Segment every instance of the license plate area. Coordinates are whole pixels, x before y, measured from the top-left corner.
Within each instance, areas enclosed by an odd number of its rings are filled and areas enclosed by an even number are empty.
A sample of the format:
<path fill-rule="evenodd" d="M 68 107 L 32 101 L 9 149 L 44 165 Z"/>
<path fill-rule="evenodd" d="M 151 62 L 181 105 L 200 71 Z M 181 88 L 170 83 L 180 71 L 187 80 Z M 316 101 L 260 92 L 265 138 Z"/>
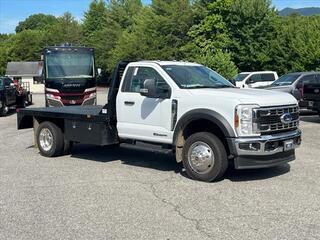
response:
<path fill-rule="evenodd" d="M 313 107 L 314 106 L 314 102 L 313 101 L 309 101 L 308 104 L 309 107 Z"/>
<path fill-rule="evenodd" d="M 284 141 L 283 145 L 284 147 L 284 151 L 289 151 L 293 149 L 294 149 L 294 140 L 293 139 L 291 140 Z"/>

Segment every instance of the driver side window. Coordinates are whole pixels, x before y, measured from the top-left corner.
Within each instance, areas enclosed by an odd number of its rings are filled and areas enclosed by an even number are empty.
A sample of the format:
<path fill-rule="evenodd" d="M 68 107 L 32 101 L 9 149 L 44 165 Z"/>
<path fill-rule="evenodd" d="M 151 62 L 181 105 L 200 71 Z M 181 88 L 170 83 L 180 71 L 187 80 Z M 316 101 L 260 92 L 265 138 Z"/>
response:
<path fill-rule="evenodd" d="M 147 79 L 155 79 L 156 81 L 156 88 L 160 88 L 168 86 L 166 82 L 165 81 L 156 70 L 150 67 L 130 67 L 127 72 L 122 89 L 123 92 L 133 92 L 140 93 L 140 88 L 141 90 L 144 86 L 144 81 Z"/>
<path fill-rule="evenodd" d="M 312 83 L 315 81 L 315 75 L 308 75 L 304 77 L 299 81 L 299 85 L 302 85 Z"/>

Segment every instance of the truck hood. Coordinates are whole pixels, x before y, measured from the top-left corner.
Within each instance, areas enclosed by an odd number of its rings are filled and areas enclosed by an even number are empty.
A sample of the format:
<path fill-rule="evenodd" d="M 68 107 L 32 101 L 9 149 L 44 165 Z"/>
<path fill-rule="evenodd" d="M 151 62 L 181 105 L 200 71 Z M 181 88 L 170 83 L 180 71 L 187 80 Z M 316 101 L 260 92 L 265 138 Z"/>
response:
<path fill-rule="evenodd" d="M 214 101 L 226 99 L 226 98 L 236 100 L 243 104 L 257 104 L 261 106 L 275 106 L 284 105 L 297 104 L 296 99 L 291 95 L 287 93 L 258 89 L 250 89 L 228 88 L 221 89 L 189 89 L 190 93 L 193 95 L 208 99 L 208 101 Z"/>

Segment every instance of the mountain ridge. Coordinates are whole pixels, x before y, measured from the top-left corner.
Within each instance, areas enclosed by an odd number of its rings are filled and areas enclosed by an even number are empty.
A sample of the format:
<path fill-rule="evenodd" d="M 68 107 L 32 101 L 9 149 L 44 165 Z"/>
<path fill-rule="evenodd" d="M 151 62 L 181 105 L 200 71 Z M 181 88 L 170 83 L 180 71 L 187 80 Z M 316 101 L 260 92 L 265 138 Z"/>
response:
<path fill-rule="evenodd" d="M 279 11 L 279 15 L 282 16 L 287 16 L 293 14 L 298 14 L 304 16 L 320 15 L 320 7 L 315 7 L 297 8 L 291 8 L 287 7 Z"/>

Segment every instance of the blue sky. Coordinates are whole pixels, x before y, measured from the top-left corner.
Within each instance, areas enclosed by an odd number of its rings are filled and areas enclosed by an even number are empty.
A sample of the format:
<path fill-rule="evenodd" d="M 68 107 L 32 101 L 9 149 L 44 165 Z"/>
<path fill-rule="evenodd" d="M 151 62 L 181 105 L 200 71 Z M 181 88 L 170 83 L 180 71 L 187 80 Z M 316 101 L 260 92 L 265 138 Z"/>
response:
<path fill-rule="evenodd" d="M 57 16 L 61 16 L 64 12 L 69 11 L 79 20 L 83 19 L 83 14 L 87 9 L 91 0 L 0 0 L 0 33 L 13 33 L 18 22 L 23 20 L 27 17 L 32 14 L 39 13 L 51 14 Z M 300 8 L 301 7 L 320 7 L 320 0 L 272 0 L 273 4 L 280 10 L 286 7 Z M 151 0 L 143 0 L 144 3 L 149 3 Z"/>

